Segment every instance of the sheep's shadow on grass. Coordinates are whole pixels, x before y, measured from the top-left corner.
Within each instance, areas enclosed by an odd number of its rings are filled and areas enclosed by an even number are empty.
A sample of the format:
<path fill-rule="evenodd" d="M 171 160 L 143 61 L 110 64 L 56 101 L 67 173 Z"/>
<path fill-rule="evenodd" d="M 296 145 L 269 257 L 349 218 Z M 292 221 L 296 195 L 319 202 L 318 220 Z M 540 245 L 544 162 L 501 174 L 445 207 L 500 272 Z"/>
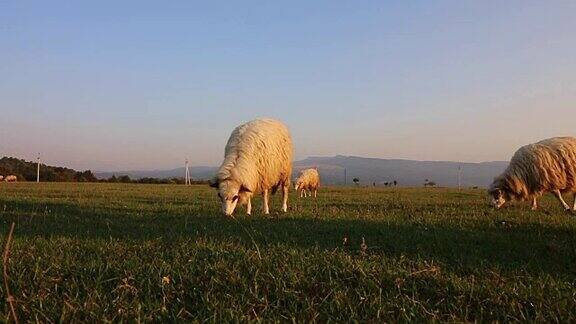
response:
<path fill-rule="evenodd" d="M 37 237 L 67 237 L 80 240 L 101 239 L 106 240 L 112 238 L 131 242 L 158 240 L 167 245 L 184 240 L 193 244 L 197 239 L 227 242 L 233 242 L 251 250 L 255 244 L 265 253 L 268 246 L 281 246 L 300 249 L 313 249 L 358 255 L 362 238 L 367 243 L 369 255 L 393 257 L 405 256 L 410 258 L 436 261 L 460 272 L 475 271 L 479 269 L 496 268 L 504 270 L 567 276 L 576 279 L 576 240 L 574 231 L 569 228 L 528 223 L 496 222 L 490 226 L 468 225 L 458 227 L 452 224 L 428 224 L 420 222 L 399 223 L 382 220 L 304 218 L 293 214 L 249 217 L 243 216 L 231 220 L 219 215 L 216 207 L 212 210 L 190 214 L 181 209 L 169 214 L 139 213 L 120 208 L 94 207 L 87 210 L 72 203 L 42 203 L 43 208 L 29 202 L 10 202 L 8 208 L 0 209 L 0 231 L 7 232 L 9 224 L 13 221 L 17 222 L 16 237 L 32 241 Z M 342 247 L 344 236 L 349 238 L 347 248 Z"/>

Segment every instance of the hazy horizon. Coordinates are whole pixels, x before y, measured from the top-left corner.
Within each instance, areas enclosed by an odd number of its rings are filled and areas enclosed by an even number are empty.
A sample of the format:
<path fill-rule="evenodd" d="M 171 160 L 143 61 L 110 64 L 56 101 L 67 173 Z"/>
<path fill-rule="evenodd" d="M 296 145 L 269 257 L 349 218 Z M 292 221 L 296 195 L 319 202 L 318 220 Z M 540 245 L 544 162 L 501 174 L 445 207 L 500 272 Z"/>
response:
<path fill-rule="evenodd" d="M 0 155 L 34 160 L 39 151 L 45 163 L 101 171 L 169 169 L 181 166 L 188 157 L 192 165 L 216 166 L 222 161 L 225 142 L 234 127 L 253 118 L 267 116 L 282 120 L 291 128 L 297 161 L 310 156 L 346 155 L 379 158 L 470 162 L 507 161 L 518 147 L 549 137 L 576 135 L 572 114 L 576 111 L 576 1 L 473 1 L 403 2 L 294 1 L 289 3 L 219 2 L 200 3 L 184 1 L 161 3 L 143 1 L 51 2 L 10 0 L 0 4 Z"/>
<path fill-rule="evenodd" d="M 509 162 L 504 160 L 496 160 L 486 161 L 470 162 L 450 160 L 418 160 L 398 158 L 390 158 L 372 157 L 366 156 L 346 155 L 338 154 L 340 155 L 328 156 L 310 156 L 299 159 L 294 160 L 294 162 L 301 162 L 306 160 L 310 158 L 331 158 L 339 156 L 367 159 L 397 160 L 415 161 L 426 162 L 444 162 L 467 163 L 488 163 Z M 104 170 L 96 170 L 92 169 L 92 171 L 99 172 L 107 172 L 146 171 L 164 171 L 169 170 L 182 169 L 186 166 L 184 162 L 178 165 L 171 167 L 161 168 L 139 169 L 126 169 Z M 215 164 L 190 164 L 189 167 L 206 167 L 211 168 L 220 166 L 220 162 Z"/>

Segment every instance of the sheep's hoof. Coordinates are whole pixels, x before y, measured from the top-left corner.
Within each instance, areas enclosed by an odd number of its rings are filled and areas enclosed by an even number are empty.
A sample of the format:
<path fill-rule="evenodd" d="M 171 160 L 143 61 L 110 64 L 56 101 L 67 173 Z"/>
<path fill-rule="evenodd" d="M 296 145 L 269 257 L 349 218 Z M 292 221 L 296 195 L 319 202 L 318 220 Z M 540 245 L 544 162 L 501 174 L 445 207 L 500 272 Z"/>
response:
<path fill-rule="evenodd" d="M 568 213 L 570 215 L 574 215 L 574 211 L 571 209 L 566 209 L 566 213 Z"/>

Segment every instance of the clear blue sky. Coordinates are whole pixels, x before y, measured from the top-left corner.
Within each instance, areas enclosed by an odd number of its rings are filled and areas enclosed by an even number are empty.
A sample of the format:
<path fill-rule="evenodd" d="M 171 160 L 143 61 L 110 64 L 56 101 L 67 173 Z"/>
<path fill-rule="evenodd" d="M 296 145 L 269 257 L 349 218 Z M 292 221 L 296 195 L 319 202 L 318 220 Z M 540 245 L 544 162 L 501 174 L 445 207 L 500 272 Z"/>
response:
<path fill-rule="evenodd" d="M 226 140 L 234 126 L 259 116 L 278 117 L 291 127 L 298 157 L 341 154 L 388 158 L 477 161 L 507 160 L 519 145 L 558 135 L 576 135 L 576 1 L 382 1 L 42 1 L 10 0 L 0 2 L 0 154 L 32 159 L 40 151 L 46 162 L 84 169 L 104 170 L 168 168 L 180 166 L 186 156 L 196 165 L 215 165 L 221 161 Z"/>

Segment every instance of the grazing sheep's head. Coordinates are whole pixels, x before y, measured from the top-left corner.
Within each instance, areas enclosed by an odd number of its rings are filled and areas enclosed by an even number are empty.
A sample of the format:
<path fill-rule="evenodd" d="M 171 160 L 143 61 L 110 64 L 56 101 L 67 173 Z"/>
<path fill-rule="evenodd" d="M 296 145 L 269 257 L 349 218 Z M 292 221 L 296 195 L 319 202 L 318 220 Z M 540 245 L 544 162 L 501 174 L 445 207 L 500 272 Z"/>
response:
<path fill-rule="evenodd" d="M 497 209 L 501 208 L 506 202 L 510 200 L 509 195 L 506 194 L 506 192 L 499 188 L 490 188 L 489 193 L 491 200 L 492 205 Z"/>
<path fill-rule="evenodd" d="M 227 216 L 232 216 L 232 215 L 240 200 L 244 201 L 245 195 L 251 191 L 242 185 L 238 182 L 230 179 L 220 180 L 216 180 L 211 183 L 211 186 L 217 189 L 218 193 L 218 197 L 220 198 L 222 206 L 222 212 Z"/>
<path fill-rule="evenodd" d="M 303 183 L 299 180 L 295 183 L 294 188 L 296 191 L 300 189 L 302 184 Z"/>

